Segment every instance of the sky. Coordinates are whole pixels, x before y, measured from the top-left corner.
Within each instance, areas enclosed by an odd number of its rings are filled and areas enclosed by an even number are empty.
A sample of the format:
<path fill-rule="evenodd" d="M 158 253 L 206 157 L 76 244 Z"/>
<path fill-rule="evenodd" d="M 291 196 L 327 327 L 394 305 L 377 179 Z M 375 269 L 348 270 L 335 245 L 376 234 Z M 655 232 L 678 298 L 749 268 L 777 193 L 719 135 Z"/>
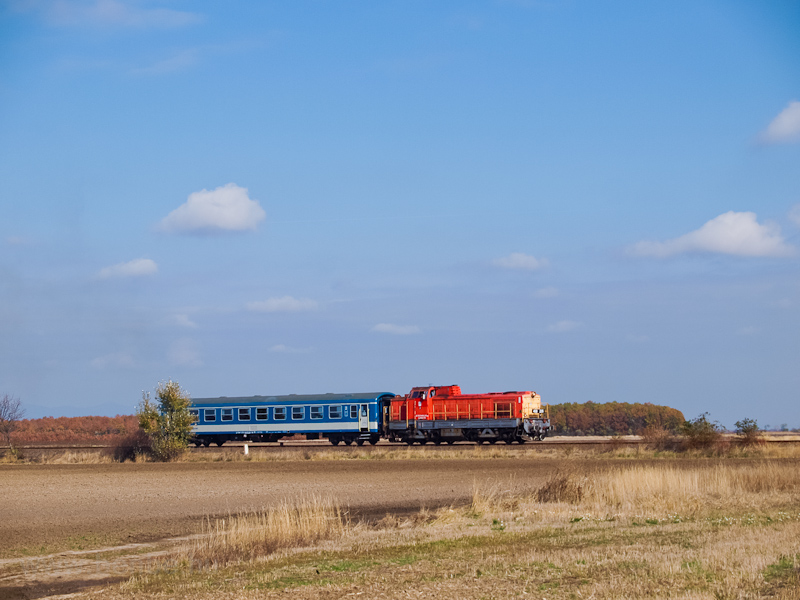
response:
<path fill-rule="evenodd" d="M 705 412 L 728 428 L 741 418 L 756 418 L 760 425 L 800 427 L 800 1 L 677 0 L 668 2 L 550 0 L 398 1 L 0 0 L 0 391 L 21 399 L 29 417 L 132 414 L 144 391 L 171 377 L 194 397 L 380 391 L 406 393 L 412 386 L 460 384 L 466 392 L 536 390 L 546 402 L 648 402 L 676 407 L 690 419 Z"/>

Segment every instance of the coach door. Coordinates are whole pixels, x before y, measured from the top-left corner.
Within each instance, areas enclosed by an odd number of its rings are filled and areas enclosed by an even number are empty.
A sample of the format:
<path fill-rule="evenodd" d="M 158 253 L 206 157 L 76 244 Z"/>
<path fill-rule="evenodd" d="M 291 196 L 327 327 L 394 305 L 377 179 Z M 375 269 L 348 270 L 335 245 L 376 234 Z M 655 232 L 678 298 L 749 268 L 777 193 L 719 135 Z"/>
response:
<path fill-rule="evenodd" d="M 365 432 L 369 432 L 369 408 L 367 404 L 361 404 L 360 407 L 358 420 L 359 424 L 360 431 Z"/>

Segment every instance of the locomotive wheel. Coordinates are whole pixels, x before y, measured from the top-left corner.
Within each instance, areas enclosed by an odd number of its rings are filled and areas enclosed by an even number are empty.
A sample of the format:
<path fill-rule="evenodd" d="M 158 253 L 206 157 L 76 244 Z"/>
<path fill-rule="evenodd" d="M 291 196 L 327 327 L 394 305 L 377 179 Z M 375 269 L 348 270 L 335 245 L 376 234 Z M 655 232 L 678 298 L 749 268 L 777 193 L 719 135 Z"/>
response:
<path fill-rule="evenodd" d="M 489 440 L 489 443 L 493 445 L 496 444 L 497 440 L 495 439 L 491 439 L 493 440 Z"/>
<path fill-rule="evenodd" d="M 446 440 L 446 442 L 448 445 L 452 445 L 454 442 L 454 440 Z"/>
<path fill-rule="evenodd" d="M 520 437 L 516 439 L 520 445 L 524 444 L 525 442 L 524 438 Z"/>
<path fill-rule="evenodd" d="M 511 438 L 507 438 L 503 441 L 508 445 L 511 445 L 513 443 L 513 439 Z"/>
<path fill-rule="evenodd" d="M 439 439 L 438 439 L 434 441 L 434 444 L 437 446 L 441 445 L 442 441 Z"/>
<path fill-rule="evenodd" d="M 408 446 L 412 446 L 414 442 L 413 439 L 406 439 L 405 442 Z"/>

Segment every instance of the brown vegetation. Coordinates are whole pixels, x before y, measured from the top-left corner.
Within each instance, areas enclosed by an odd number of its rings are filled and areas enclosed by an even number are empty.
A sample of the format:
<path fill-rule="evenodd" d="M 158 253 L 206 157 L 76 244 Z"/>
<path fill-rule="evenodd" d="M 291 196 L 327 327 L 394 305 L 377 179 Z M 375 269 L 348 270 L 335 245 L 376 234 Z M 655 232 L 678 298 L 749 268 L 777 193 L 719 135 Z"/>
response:
<path fill-rule="evenodd" d="M 332 499 L 314 496 L 294 502 L 285 500 L 278 505 L 261 510 L 206 522 L 203 533 L 182 549 L 183 555 L 193 566 L 224 565 L 245 560 L 251 560 L 268 555 L 282 548 L 304 546 L 320 540 L 342 535 L 346 527 L 340 507 Z"/>
<path fill-rule="evenodd" d="M 685 420 L 681 412 L 673 408 L 646 403 L 621 403 L 617 402 L 595 403 L 590 401 L 585 403 L 567 403 L 550 405 L 550 415 L 553 433 L 557 435 L 623 435 L 636 434 L 646 428 L 659 428 L 672 432 L 678 431 Z"/>
<path fill-rule="evenodd" d="M 36 419 L 23 419 L 18 422 L 17 428 L 13 435 L 14 442 L 19 445 L 38 444 L 107 444 L 112 443 L 122 436 L 135 431 L 139 428 L 137 417 L 133 415 L 118 415 L 114 417 L 88 416 L 84 417 L 47 417 Z"/>

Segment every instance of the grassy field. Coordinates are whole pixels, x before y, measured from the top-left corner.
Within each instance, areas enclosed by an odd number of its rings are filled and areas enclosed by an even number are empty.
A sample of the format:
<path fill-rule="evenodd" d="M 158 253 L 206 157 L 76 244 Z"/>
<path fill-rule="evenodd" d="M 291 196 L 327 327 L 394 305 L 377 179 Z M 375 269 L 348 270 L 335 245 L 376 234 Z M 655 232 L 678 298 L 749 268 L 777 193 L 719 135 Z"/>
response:
<path fill-rule="evenodd" d="M 684 465 L 680 459 L 665 460 L 663 464 L 642 466 L 633 461 L 620 462 L 591 478 L 581 474 L 580 460 L 570 460 L 543 485 L 530 489 L 521 481 L 499 481 L 487 486 L 476 486 L 471 505 L 427 511 L 402 519 L 388 515 L 376 525 L 351 523 L 339 506 L 320 498 L 309 498 L 266 512 L 243 515 L 208 524 L 206 536 L 183 544 L 174 553 L 102 593 L 104 598 L 339 598 L 349 596 L 371 598 L 800 598 L 800 471 L 795 460 L 758 459 L 735 461 L 710 459 L 704 464 Z"/>

